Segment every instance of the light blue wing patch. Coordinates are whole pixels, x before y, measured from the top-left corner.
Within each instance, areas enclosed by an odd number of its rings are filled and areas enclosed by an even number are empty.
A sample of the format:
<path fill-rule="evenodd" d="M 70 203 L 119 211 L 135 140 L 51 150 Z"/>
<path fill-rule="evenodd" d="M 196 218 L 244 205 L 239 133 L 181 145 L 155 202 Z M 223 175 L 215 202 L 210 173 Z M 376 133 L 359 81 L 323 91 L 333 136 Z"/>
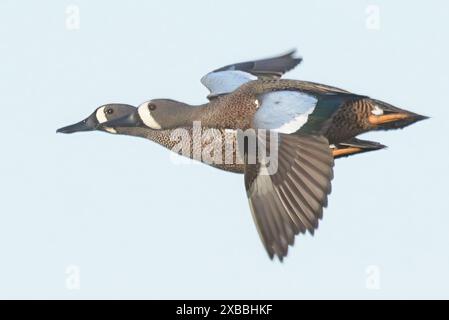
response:
<path fill-rule="evenodd" d="M 276 91 L 261 95 L 258 100 L 259 104 L 259 107 L 255 114 L 253 122 L 256 128 L 267 129 L 288 134 L 298 131 L 308 121 L 308 117 L 315 109 L 318 100 L 314 96 L 304 93 L 296 91 Z"/>
<path fill-rule="evenodd" d="M 210 92 L 209 99 L 217 96 L 230 93 L 234 91 L 242 85 L 248 82 L 253 80 L 257 80 L 257 77 L 249 73 L 237 70 L 228 70 L 224 71 L 220 71 L 214 72 L 209 73 L 202 78 L 201 82 Z"/>

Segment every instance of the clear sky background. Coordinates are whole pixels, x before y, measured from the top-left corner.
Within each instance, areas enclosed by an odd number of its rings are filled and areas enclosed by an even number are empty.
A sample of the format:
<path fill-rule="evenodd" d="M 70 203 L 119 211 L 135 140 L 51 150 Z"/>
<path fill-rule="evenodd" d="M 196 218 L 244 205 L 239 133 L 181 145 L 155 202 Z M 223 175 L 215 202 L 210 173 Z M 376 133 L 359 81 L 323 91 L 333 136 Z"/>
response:
<path fill-rule="evenodd" d="M 0 1 L 0 95 L 1 99 L 0 214 L 0 298 L 9 298 L 376 298 L 449 298 L 448 118 L 449 64 L 449 6 L 447 1 L 278 1 L 22 1 Z M 324 83 L 387 101 L 393 105 L 433 117 L 403 130 L 371 133 L 361 137 L 389 145 L 389 149 L 337 161 L 328 209 L 315 236 L 299 236 L 284 263 L 269 260 L 254 228 L 243 185 L 243 177 L 200 165 L 174 165 L 168 151 L 149 141 L 97 132 L 73 135 L 56 135 L 56 128 L 81 120 L 103 103 L 122 102 L 136 105 L 148 99 L 165 97 L 193 103 L 203 103 L 207 92 L 198 81 L 206 72 L 230 63 L 279 54 L 296 47 L 305 61 L 286 77 Z M 79 29 L 69 17 L 79 9 Z"/>

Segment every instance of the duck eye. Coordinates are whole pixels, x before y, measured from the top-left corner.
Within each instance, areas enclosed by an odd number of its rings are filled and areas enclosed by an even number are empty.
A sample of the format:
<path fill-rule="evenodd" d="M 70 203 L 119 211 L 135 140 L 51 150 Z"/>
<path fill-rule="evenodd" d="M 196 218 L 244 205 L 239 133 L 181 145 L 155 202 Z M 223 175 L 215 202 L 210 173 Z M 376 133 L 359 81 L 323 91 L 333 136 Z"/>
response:
<path fill-rule="evenodd" d="M 113 114 L 114 110 L 112 109 L 108 109 L 107 108 L 106 113 L 109 115 Z"/>
<path fill-rule="evenodd" d="M 148 103 L 148 107 L 150 111 L 154 111 L 156 109 L 156 105 L 152 104 L 151 102 L 149 105 Z"/>

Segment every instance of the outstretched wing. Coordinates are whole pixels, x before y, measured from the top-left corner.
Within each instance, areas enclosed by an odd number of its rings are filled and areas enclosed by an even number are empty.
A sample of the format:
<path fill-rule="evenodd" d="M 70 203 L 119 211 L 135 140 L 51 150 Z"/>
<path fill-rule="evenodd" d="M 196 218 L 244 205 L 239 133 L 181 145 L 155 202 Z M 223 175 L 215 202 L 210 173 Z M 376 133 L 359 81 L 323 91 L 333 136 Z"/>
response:
<path fill-rule="evenodd" d="M 250 61 L 232 64 L 215 70 L 213 72 L 227 71 L 231 71 L 236 70 L 245 72 L 260 77 L 279 78 L 285 73 L 294 68 L 302 61 L 302 57 L 294 57 L 296 50 L 292 50 L 287 53 L 282 55 L 270 58 L 252 61 Z"/>
<path fill-rule="evenodd" d="M 335 112 L 345 103 L 362 97 L 342 92 L 329 92 L 319 93 L 312 91 L 288 90 L 266 92 L 258 96 L 258 108 L 254 116 L 252 126 L 257 129 L 268 129 L 270 133 L 269 148 L 263 144 L 267 139 L 257 133 L 258 161 L 252 163 L 247 160 L 253 149 L 245 148 L 245 184 L 251 209 L 259 234 L 270 257 L 278 256 L 281 261 L 287 254 L 288 246 L 293 244 L 295 235 L 307 231 L 313 233 L 318 226 L 318 222 L 327 203 L 327 197 L 331 190 L 334 159 L 328 140 L 321 134 Z M 276 144 L 277 148 L 273 154 L 271 133 L 278 133 Z M 261 154 L 269 154 L 269 162 L 260 160 L 259 150 L 266 150 Z"/>
<path fill-rule="evenodd" d="M 331 181 L 333 177 L 333 159 L 327 139 L 321 136 L 278 134 L 278 155 L 273 157 L 270 146 L 270 161 L 268 165 L 258 161 L 254 164 L 245 161 L 245 185 L 251 210 L 258 232 L 268 254 L 272 258 L 276 255 L 281 261 L 287 254 L 289 244 L 293 246 L 295 234 L 304 233 L 308 230 L 312 234 L 318 226 L 318 222 L 322 217 L 323 207 L 327 206 L 327 197 L 331 190 Z M 245 160 L 248 159 L 248 149 L 245 149 Z M 273 166 L 277 169 L 272 173 Z"/>
<path fill-rule="evenodd" d="M 210 72 L 201 79 L 201 83 L 209 89 L 210 93 L 208 97 L 210 99 L 214 98 L 218 96 L 232 92 L 245 83 L 254 80 L 264 78 L 272 79 L 279 78 L 285 73 L 298 65 L 303 59 L 299 57 L 294 57 L 296 50 L 291 51 L 282 55 L 266 59 L 244 62 L 228 65 Z"/>

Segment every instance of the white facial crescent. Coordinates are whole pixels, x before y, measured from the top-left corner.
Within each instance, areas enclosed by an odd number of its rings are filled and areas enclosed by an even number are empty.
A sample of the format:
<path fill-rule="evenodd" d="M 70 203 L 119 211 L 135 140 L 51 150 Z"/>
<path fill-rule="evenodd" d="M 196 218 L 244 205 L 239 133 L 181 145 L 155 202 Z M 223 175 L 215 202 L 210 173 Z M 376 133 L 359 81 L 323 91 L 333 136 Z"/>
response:
<path fill-rule="evenodd" d="M 96 111 L 96 116 L 97 120 L 100 124 L 108 121 L 108 120 L 104 111 L 105 107 L 105 106 L 101 107 Z M 110 133 L 117 133 L 117 131 L 113 128 L 105 127 L 105 130 Z"/>
<path fill-rule="evenodd" d="M 162 128 L 160 125 L 154 118 L 151 114 L 151 112 L 148 107 L 148 103 L 144 103 L 138 107 L 138 113 L 141 119 L 147 127 L 157 130 Z"/>

